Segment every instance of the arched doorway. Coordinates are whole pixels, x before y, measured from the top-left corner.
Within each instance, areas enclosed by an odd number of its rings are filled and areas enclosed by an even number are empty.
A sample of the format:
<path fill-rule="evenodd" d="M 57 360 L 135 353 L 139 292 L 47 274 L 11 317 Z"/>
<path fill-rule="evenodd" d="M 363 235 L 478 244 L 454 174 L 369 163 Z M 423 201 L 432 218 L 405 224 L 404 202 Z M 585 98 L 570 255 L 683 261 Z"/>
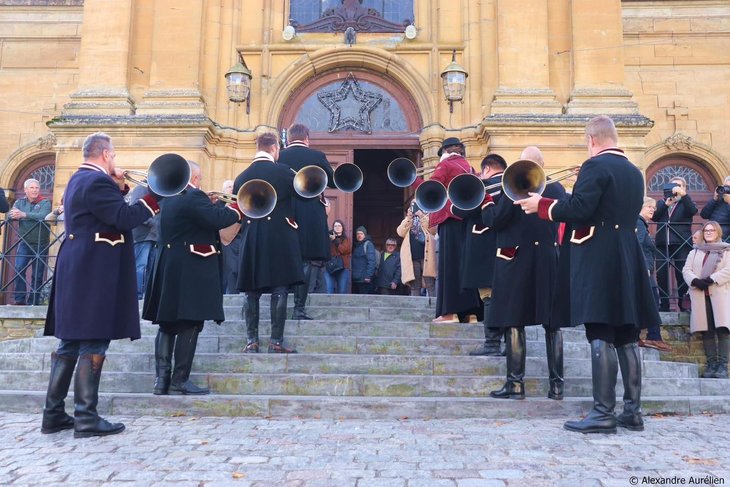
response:
<path fill-rule="evenodd" d="M 13 302 L 14 284 L 15 279 L 23 279 L 28 289 L 34 285 L 30 266 L 22 275 L 18 275 L 20 270 L 16 267 L 16 259 L 21 236 L 18 221 L 7 219 L 4 226 L 3 239 L 4 256 L 2 270 L 2 286 L 0 290 L 1 300 L 5 303 Z M 55 177 L 55 155 L 44 155 L 34 159 L 26 165 L 14 180 L 11 190 L 12 194 L 10 202 L 11 208 L 15 201 L 25 198 L 24 182 L 29 179 L 36 179 L 40 184 L 40 196 L 45 199 L 52 200 Z M 46 298 L 48 291 L 48 284 L 52 275 L 53 262 L 55 257 L 41 259 L 39 270 L 42 274 L 42 281 L 38 289 L 43 295 L 42 299 Z M 40 221 L 37 225 L 43 225 L 49 228 L 50 235 L 49 243 L 42 248 L 33 248 L 34 252 L 40 255 L 48 255 L 62 231 L 57 230 L 55 225 Z"/>
<path fill-rule="evenodd" d="M 398 157 L 407 157 L 418 164 L 421 158 L 419 138 L 423 122 L 412 95 L 397 82 L 386 75 L 362 69 L 347 69 L 327 72 L 313 77 L 292 93 L 281 112 L 279 127 L 285 128 L 296 122 L 309 126 L 311 147 L 324 151 L 333 167 L 343 163 L 355 163 L 363 171 L 364 179 L 362 187 L 355 195 L 328 189 L 325 194 L 331 202 L 330 223 L 335 219 L 343 220 L 351 236 L 356 226 L 364 225 L 380 249 L 386 238 L 393 235 L 404 214 L 404 204 L 410 193 L 389 183 L 385 174 L 389 162 Z"/>

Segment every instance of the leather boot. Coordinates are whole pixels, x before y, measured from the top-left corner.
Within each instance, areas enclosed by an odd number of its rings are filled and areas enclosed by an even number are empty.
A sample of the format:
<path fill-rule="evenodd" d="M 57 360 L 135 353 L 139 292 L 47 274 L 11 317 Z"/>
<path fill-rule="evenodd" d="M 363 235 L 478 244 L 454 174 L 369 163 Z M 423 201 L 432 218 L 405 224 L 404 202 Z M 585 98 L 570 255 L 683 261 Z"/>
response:
<path fill-rule="evenodd" d="M 548 398 L 555 400 L 562 400 L 564 395 L 564 371 L 563 348 L 563 338 L 561 330 L 550 330 L 546 329 L 545 334 L 547 358 L 549 377 L 549 387 Z"/>
<path fill-rule="evenodd" d="M 192 383 L 189 379 L 196 349 L 199 331 L 198 327 L 193 326 L 182 332 L 178 333 L 174 351 L 175 363 L 169 389 L 169 393 L 173 395 L 202 395 L 209 394 L 209 389 L 205 388 L 201 388 Z"/>
<path fill-rule="evenodd" d="M 524 382 L 524 378 L 526 358 L 526 339 L 524 327 L 511 327 L 507 329 L 507 353 L 506 357 L 507 373 L 507 379 L 502 388 L 496 391 L 491 391 L 490 396 L 494 398 L 511 399 L 516 399 L 520 400 L 525 398 Z"/>
<path fill-rule="evenodd" d="M 641 409 L 641 389 L 642 379 L 641 358 L 639 350 L 638 343 L 630 343 L 616 348 L 624 389 L 623 401 L 624 405 L 623 412 L 617 416 L 617 426 L 628 429 L 632 431 L 644 431 L 644 424 Z"/>
<path fill-rule="evenodd" d="M 259 320 L 259 299 L 251 297 L 247 294 L 244 303 L 244 314 L 246 322 L 247 332 L 247 343 L 242 353 L 259 353 L 259 340 L 258 336 Z"/>
<path fill-rule="evenodd" d="M 51 355 L 51 365 L 50 376 L 43 415 L 41 433 L 48 434 L 74 428 L 74 418 L 69 415 L 65 412 L 65 399 L 67 396 L 74 370 L 77 360 L 77 356 L 61 355 L 57 355 L 54 351 Z"/>
<path fill-rule="evenodd" d="M 175 335 L 163 332 L 160 327 L 155 340 L 155 353 L 156 377 L 153 392 L 154 395 L 167 395 L 170 386 L 172 366 L 172 357 L 175 341 Z"/>
<path fill-rule="evenodd" d="M 74 438 L 80 438 L 111 435 L 121 433 L 125 428 L 124 423 L 111 423 L 99 416 L 97 410 L 99 384 L 105 356 L 93 354 L 95 355 L 81 355 L 78 360 L 74 383 L 74 400 L 75 404 L 74 421 Z"/>
<path fill-rule="evenodd" d="M 491 298 L 485 298 L 483 305 L 484 305 L 484 320 L 485 342 L 478 348 L 469 352 L 469 356 L 500 356 L 504 355 L 501 351 L 501 341 L 504 333 L 502 328 L 492 328 L 488 327 L 488 320 L 491 303 Z"/>
<path fill-rule="evenodd" d="M 717 331 L 718 347 L 718 357 L 715 368 L 713 377 L 715 378 L 728 379 L 728 361 L 730 349 L 730 334 Z"/>
<path fill-rule="evenodd" d="M 299 320 L 312 320 L 312 318 L 306 314 L 305 309 L 308 293 L 308 287 L 309 285 L 306 281 L 305 283 L 294 286 L 294 307 L 292 317 L 292 319 Z"/>
<path fill-rule="evenodd" d="M 598 339 L 591 341 L 591 356 L 593 391 L 594 406 L 585 418 L 579 421 L 569 421 L 564 424 L 565 430 L 584 433 L 616 433 L 616 419 L 614 412 L 616 397 L 615 390 L 618 368 L 618 360 L 614 345 Z"/>
<path fill-rule="evenodd" d="M 286 317 L 286 312 L 288 293 L 271 294 L 271 337 L 268 349 L 268 353 L 297 353 L 296 349 L 284 347 L 283 340 Z"/>

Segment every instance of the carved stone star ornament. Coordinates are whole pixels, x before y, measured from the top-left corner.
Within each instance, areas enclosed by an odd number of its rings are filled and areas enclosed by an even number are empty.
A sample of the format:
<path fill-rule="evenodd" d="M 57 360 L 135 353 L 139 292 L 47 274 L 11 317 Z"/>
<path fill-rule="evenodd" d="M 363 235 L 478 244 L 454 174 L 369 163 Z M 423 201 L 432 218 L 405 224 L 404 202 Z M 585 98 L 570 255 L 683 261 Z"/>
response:
<path fill-rule="evenodd" d="M 370 114 L 382 101 L 382 95 L 377 93 L 363 90 L 353 73 L 349 73 L 346 79 L 337 90 L 322 92 L 317 95 L 318 99 L 327 109 L 330 113 L 330 118 L 328 131 L 331 133 L 341 130 L 351 129 L 365 132 L 369 134 L 372 132 Z M 351 95 L 357 103 L 353 104 L 357 110 L 356 114 L 351 107 L 349 111 L 341 103 L 347 100 Z"/>

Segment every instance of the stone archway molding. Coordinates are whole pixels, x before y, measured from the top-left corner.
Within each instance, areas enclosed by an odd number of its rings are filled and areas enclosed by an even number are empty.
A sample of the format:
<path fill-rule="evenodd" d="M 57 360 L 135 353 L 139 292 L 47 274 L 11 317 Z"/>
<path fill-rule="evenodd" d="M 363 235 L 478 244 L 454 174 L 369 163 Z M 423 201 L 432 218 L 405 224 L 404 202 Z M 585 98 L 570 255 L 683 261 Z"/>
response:
<path fill-rule="evenodd" d="M 304 54 L 280 74 L 270 89 L 272 96 L 268 97 L 262 111 L 267 114 L 266 120 L 271 121 L 279 120 L 288 99 L 299 87 L 316 75 L 328 71 L 352 68 L 367 69 L 390 76 L 412 95 L 424 124 L 433 119 L 433 113 L 428 80 L 423 77 L 396 54 L 379 48 L 351 46 L 345 49 L 341 47 L 322 49 Z"/>
<path fill-rule="evenodd" d="M 5 188 L 9 188 L 28 162 L 44 156 L 55 156 L 54 148 L 57 141 L 56 137 L 53 133 L 49 133 L 31 142 L 24 145 L 15 150 L 0 166 L 0 187 Z"/>
<path fill-rule="evenodd" d="M 647 169 L 660 159 L 670 156 L 683 156 L 700 161 L 711 171 L 716 180 L 721 181 L 730 173 L 730 167 L 727 161 L 710 147 L 682 133 L 675 133 L 675 134 L 652 146 L 647 149 L 644 156 L 646 162 L 648 160 Z"/>

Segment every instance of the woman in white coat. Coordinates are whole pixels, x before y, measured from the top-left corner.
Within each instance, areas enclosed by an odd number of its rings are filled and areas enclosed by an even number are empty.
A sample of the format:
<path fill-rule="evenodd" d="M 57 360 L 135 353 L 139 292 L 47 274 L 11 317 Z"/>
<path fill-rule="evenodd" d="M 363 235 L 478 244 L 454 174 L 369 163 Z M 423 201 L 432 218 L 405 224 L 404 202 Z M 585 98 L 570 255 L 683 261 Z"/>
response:
<path fill-rule="evenodd" d="M 691 332 L 701 332 L 707 363 L 703 378 L 728 378 L 728 357 L 730 345 L 730 244 L 722 242 L 722 229 L 716 221 L 707 221 L 703 227 L 701 243 L 696 244 L 688 256 L 683 271 L 683 276 L 690 289 L 691 307 L 690 326 Z"/>

